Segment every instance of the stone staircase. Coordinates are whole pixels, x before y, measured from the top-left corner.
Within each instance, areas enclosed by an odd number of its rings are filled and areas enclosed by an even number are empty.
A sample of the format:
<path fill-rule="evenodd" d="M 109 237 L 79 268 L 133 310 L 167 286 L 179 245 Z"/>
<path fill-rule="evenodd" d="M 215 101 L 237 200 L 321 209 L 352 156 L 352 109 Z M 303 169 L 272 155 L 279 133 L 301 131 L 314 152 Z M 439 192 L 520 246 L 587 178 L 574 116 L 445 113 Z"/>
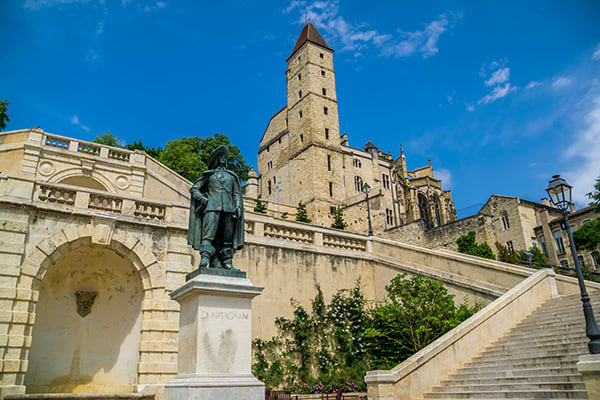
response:
<path fill-rule="evenodd" d="M 438 386 L 434 386 L 431 392 L 423 394 L 425 399 L 586 399 L 588 395 L 583 380 L 576 367 L 579 355 L 587 354 L 587 338 L 585 334 L 585 323 L 580 295 L 550 299 L 522 321 L 504 336 L 453 373 Z M 591 297 L 595 315 L 600 319 L 600 294 L 593 293 Z"/>

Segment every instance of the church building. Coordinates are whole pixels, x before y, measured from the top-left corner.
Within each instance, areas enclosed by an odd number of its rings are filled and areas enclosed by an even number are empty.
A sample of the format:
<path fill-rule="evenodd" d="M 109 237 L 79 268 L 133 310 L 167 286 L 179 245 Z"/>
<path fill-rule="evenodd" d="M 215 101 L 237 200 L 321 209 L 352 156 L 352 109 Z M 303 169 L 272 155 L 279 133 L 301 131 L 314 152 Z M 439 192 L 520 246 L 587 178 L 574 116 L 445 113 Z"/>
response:
<path fill-rule="evenodd" d="M 456 212 L 449 190 L 442 190 L 442 182 L 435 178 L 431 164 L 409 171 L 406 165 L 406 158 L 400 144 L 400 156 L 394 158 L 390 152 L 383 152 L 370 139 L 363 149 L 350 147 L 347 133 L 340 134 L 333 56 L 334 50 L 330 48 L 312 23 L 308 22 L 304 27 L 287 61 L 287 104 L 272 116 L 261 140 L 258 155 L 258 197 L 271 202 L 279 201 L 284 204 L 297 205 L 299 201 L 307 204 L 308 215 L 315 224 L 329 226 L 333 221 L 334 209 L 342 207 L 348 230 L 367 234 L 368 227 L 365 185 L 370 186 L 369 201 L 374 232 L 378 232 L 422 218 L 426 229 L 440 226 L 456 220 Z"/>

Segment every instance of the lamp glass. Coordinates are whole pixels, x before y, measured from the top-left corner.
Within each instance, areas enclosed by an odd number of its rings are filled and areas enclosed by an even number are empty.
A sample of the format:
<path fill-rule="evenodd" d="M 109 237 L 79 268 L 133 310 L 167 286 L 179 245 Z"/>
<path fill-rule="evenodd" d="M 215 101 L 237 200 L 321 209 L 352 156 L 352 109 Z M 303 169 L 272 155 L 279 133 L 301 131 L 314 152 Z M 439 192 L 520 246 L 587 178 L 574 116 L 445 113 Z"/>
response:
<path fill-rule="evenodd" d="M 571 191 L 572 187 L 563 179 L 556 175 L 555 175 L 549 184 L 546 190 L 553 204 L 557 207 L 561 209 L 566 209 L 571 202 Z"/>

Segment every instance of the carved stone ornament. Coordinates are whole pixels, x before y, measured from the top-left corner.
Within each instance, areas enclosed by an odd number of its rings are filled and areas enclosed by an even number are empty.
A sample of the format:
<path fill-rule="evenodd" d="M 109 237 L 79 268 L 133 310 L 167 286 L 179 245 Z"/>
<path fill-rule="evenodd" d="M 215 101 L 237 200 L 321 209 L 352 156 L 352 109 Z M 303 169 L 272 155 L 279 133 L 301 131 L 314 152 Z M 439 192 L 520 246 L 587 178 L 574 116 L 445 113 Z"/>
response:
<path fill-rule="evenodd" d="M 77 304 L 77 313 L 82 317 L 84 317 L 91 313 L 91 309 L 97 295 L 97 293 L 95 292 L 82 291 L 78 291 L 75 293 Z"/>

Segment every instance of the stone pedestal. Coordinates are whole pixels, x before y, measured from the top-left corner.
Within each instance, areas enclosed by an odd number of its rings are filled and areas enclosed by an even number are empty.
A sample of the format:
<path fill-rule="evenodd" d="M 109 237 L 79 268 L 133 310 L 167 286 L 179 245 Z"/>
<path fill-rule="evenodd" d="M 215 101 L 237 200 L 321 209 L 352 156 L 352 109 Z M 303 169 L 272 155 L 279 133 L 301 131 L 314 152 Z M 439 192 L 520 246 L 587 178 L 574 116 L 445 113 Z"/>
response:
<path fill-rule="evenodd" d="M 579 357 L 579 361 L 577 365 L 578 370 L 583 376 L 588 395 L 590 400 L 600 400 L 600 354 L 587 354 Z"/>
<path fill-rule="evenodd" d="M 264 288 L 255 286 L 245 277 L 210 275 L 199 273 L 169 295 L 180 304 L 178 375 L 165 386 L 165 400 L 184 400 L 235 399 L 264 400 L 264 385 L 251 374 L 251 299 L 260 294 Z"/>

